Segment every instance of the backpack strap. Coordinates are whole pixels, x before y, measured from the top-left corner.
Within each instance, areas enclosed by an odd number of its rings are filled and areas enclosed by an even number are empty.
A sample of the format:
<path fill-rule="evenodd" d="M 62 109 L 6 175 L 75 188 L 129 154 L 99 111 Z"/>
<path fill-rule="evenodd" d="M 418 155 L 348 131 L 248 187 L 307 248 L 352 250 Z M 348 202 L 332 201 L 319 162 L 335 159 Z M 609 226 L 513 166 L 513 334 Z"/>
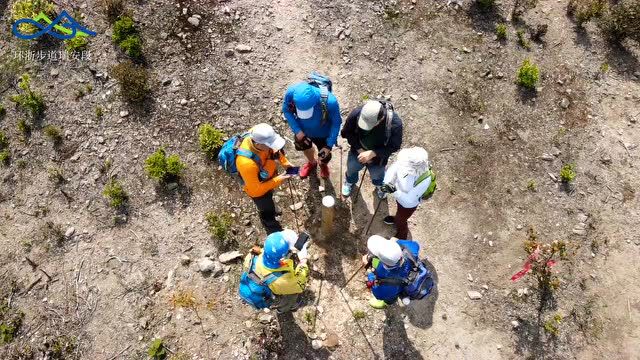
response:
<path fill-rule="evenodd" d="M 262 180 L 266 180 L 268 176 L 268 172 L 263 168 L 262 163 L 262 162 L 259 156 L 253 152 L 249 150 L 240 148 L 236 148 L 236 155 L 244 157 L 250 159 L 256 163 L 259 168 L 259 178 Z"/>
<path fill-rule="evenodd" d="M 431 166 L 429 166 L 429 169 L 424 173 L 417 178 L 414 184 L 414 188 L 416 186 L 425 180 L 429 177 L 431 177 L 432 173 Z"/>
<path fill-rule="evenodd" d="M 274 271 L 264 277 L 262 277 L 255 272 L 255 263 L 256 255 L 252 254 L 250 265 L 248 273 L 248 277 L 254 282 L 261 286 L 265 285 L 268 286 L 288 271 L 284 270 L 280 271 Z"/>
<path fill-rule="evenodd" d="M 376 282 L 380 285 L 390 285 L 401 286 L 405 286 L 409 283 L 406 279 L 396 278 L 383 278 L 379 279 L 376 279 Z"/>
<path fill-rule="evenodd" d="M 388 102 L 384 101 L 382 101 L 383 107 L 385 108 L 386 112 L 386 123 L 385 134 L 386 136 L 384 145 L 387 146 L 389 141 L 390 141 L 391 135 L 392 126 L 392 122 L 394 114 L 394 109 L 392 104 Z"/>

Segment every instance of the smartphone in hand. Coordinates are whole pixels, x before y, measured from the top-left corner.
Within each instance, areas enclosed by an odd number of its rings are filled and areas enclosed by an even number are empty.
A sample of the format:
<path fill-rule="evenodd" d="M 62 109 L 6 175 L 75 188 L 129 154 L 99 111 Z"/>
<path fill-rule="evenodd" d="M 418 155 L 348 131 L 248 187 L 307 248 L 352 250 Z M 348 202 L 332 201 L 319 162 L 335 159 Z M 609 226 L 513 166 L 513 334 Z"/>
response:
<path fill-rule="evenodd" d="M 301 250 L 304 246 L 310 239 L 310 235 L 306 232 L 301 232 L 303 233 L 300 233 L 296 242 L 294 246 L 295 246 L 296 249 Z"/>
<path fill-rule="evenodd" d="M 286 169 L 286 174 L 288 175 L 297 176 L 299 175 L 300 167 L 293 167 L 293 166 Z"/>

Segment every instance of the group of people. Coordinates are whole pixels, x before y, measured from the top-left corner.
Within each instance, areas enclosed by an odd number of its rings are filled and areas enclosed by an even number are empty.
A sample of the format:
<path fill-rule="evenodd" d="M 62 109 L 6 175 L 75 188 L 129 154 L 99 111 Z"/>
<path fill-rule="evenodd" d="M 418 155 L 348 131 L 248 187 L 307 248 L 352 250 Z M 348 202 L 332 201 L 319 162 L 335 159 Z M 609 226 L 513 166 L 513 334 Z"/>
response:
<path fill-rule="evenodd" d="M 368 269 L 367 282 L 372 291 L 371 307 L 382 308 L 402 297 L 409 283 L 408 279 L 418 266 L 419 243 L 407 239 L 409 234 L 408 221 L 422 199 L 434 191 L 435 177 L 430 168 L 427 150 L 418 147 L 402 149 L 403 122 L 391 103 L 385 100 L 370 100 L 351 111 L 343 125 L 338 101 L 332 92 L 332 82 L 327 78 L 314 72 L 308 79 L 290 86 L 284 95 L 282 111 L 294 136 L 295 149 L 303 153 L 307 161 L 299 168 L 293 166 L 284 153 L 285 139 L 268 124 L 259 124 L 225 144 L 219 157 L 224 168 L 239 175 L 245 192 L 255 203 L 262 224 L 268 235 L 262 249 L 255 249 L 245 258 L 245 271 L 241 280 L 240 295 L 244 300 L 258 308 L 273 307 L 282 312 L 294 310 L 298 307 L 298 295 L 304 291 L 309 273 L 307 244 L 300 248 L 295 246 L 300 235 L 282 227 L 277 218 L 279 214 L 273 199 L 273 191 L 294 175 L 303 179 L 315 175 L 319 166 L 321 179 L 330 179 L 329 163 L 334 150 L 343 151 L 338 144 L 338 135 L 347 140 L 349 147 L 345 177 L 341 190 L 343 196 L 350 197 L 359 180 L 361 171 L 367 169 L 380 201 L 390 194 L 396 199 L 397 209 L 395 216 L 388 215 L 382 220 L 389 225 L 395 225 L 396 235 L 389 240 L 376 235 L 369 238 L 367 244 L 369 254 L 363 257 L 363 265 Z M 399 151 L 397 160 L 387 168 L 391 155 Z M 278 174 L 278 162 L 285 172 Z"/>

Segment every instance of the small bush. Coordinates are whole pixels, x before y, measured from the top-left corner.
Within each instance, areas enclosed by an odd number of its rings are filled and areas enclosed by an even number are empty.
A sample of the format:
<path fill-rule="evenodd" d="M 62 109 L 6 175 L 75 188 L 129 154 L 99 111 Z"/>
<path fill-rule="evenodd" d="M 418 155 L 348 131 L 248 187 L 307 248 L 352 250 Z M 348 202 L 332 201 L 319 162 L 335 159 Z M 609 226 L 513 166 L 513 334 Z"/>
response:
<path fill-rule="evenodd" d="M 220 130 L 215 128 L 210 124 L 202 124 L 198 130 L 198 135 L 200 148 L 205 155 L 210 159 L 214 159 L 217 155 L 224 142 L 225 134 Z"/>
<path fill-rule="evenodd" d="M 0 131 L 0 150 L 4 149 L 4 148 L 8 147 L 9 143 L 9 142 L 8 138 L 4 132 Z"/>
<path fill-rule="evenodd" d="M 507 27 L 506 24 L 498 24 L 496 27 L 496 34 L 498 39 L 501 40 L 506 40 L 508 37 Z"/>
<path fill-rule="evenodd" d="M 537 185 L 535 181 L 536 180 L 530 179 L 527 184 L 527 188 L 530 192 L 531 191 L 535 192 L 537 188 Z"/>
<path fill-rule="evenodd" d="M 560 175 L 561 181 L 565 183 L 572 183 L 577 175 L 575 169 L 575 164 L 566 164 L 561 168 L 560 173 Z"/>
<path fill-rule="evenodd" d="M 13 5 L 11 11 L 11 15 L 13 22 L 23 18 L 32 18 L 36 16 L 41 12 L 49 16 L 52 21 L 55 14 L 55 8 L 52 2 L 45 0 L 18 0 Z M 24 24 L 19 25 L 20 32 L 26 34 L 32 34 L 39 30 L 33 25 L 24 23 Z"/>
<path fill-rule="evenodd" d="M 88 44 L 88 39 L 84 36 L 76 36 L 76 37 L 64 41 L 65 46 L 65 50 L 69 53 L 73 53 L 79 51 L 85 50 Z"/>
<path fill-rule="evenodd" d="M 517 73 L 517 83 L 522 86 L 528 89 L 535 89 L 536 86 L 539 80 L 539 69 L 536 65 L 531 63 L 527 58 L 519 69 Z"/>
<path fill-rule="evenodd" d="M 10 162 L 11 154 L 9 149 L 5 149 L 0 151 L 0 165 L 4 166 L 8 166 Z"/>
<path fill-rule="evenodd" d="M 95 114 L 98 119 L 102 118 L 104 114 L 104 111 L 102 107 L 98 106 L 96 106 L 95 110 Z"/>
<path fill-rule="evenodd" d="M 114 23 L 123 13 L 125 9 L 123 0 L 102 0 L 101 3 L 104 13 L 107 19 L 110 23 Z"/>
<path fill-rule="evenodd" d="M 61 184 L 65 182 L 64 174 L 62 168 L 58 167 L 52 167 L 48 168 L 48 176 L 50 180 L 51 181 L 55 184 L 57 185 Z"/>
<path fill-rule="evenodd" d="M 129 56 L 134 59 L 140 59 L 142 56 L 142 39 L 137 35 L 133 35 L 126 38 L 126 39 L 119 43 L 120 48 Z"/>
<path fill-rule="evenodd" d="M 208 226 L 208 232 L 215 238 L 222 242 L 226 240 L 229 234 L 228 234 L 232 224 L 232 219 L 230 215 L 226 213 L 219 214 L 218 212 L 210 211 L 205 216 Z"/>
<path fill-rule="evenodd" d="M 186 167 L 186 165 L 180 160 L 179 156 L 174 154 L 167 157 L 164 148 L 160 148 L 145 160 L 145 169 L 148 175 L 152 178 L 162 182 L 168 182 L 178 180 L 181 174 Z"/>
<path fill-rule="evenodd" d="M 477 3 L 481 9 L 486 10 L 491 9 L 495 4 L 495 0 L 477 0 Z"/>
<path fill-rule="evenodd" d="M 629 0 L 627 1 L 620 1 L 618 2 L 603 13 L 599 26 L 610 39 L 616 41 L 620 41 L 627 37 L 640 43 L 640 1 L 636 0 Z"/>
<path fill-rule="evenodd" d="M 607 63 L 605 62 L 601 64 L 600 68 L 599 68 L 601 73 L 604 74 L 608 73 L 610 69 L 610 65 Z"/>
<path fill-rule="evenodd" d="M 162 339 L 155 339 L 150 345 L 147 352 L 150 358 L 154 360 L 162 360 L 166 359 L 167 355 L 167 352 L 164 346 L 163 341 Z"/>
<path fill-rule="evenodd" d="M 366 317 L 366 313 L 364 311 L 360 310 L 354 310 L 352 314 L 355 320 L 360 320 L 365 318 Z"/>
<path fill-rule="evenodd" d="M 530 44 L 526 37 L 526 34 L 524 30 L 523 29 L 519 29 L 516 33 L 518 40 L 518 44 L 524 48 L 526 49 L 530 49 Z"/>
<path fill-rule="evenodd" d="M 121 16 L 114 24 L 112 38 L 115 44 L 116 44 L 132 58 L 137 59 L 141 58 L 142 54 L 142 40 L 132 18 L 128 16 Z"/>
<path fill-rule="evenodd" d="M 172 294 L 170 302 L 174 308 L 194 309 L 198 304 L 194 292 L 191 290 L 179 290 Z"/>
<path fill-rule="evenodd" d="M 30 86 L 30 78 L 28 74 L 23 74 L 20 79 L 18 84 L 23 93 L 11 97 L 10 99 L 18 105 L 27 111 L 31 113 L 32 117 L 36 118 L 42 115 L 45 109 L 44 99 L 41 94 L 33 91 Z"/>
<path fill-rule="evenodd" d="M 142 102 L 146 97 L 148 90 L 148 75 L 146 71 L 143 67 L 134 64 L 130 62 L 124 62 L 113 67 L 110 74 L 118 81 L 120 88 L 120 95 L 127 101 L 134 103 Z"/>
<path fill-rule="evenodd" d="M 20 132 L 24 139 L 28 138 L 31 134 L 32 129 L 30 124 L 24 119 L 22 118 L 23 119 L 19 119 L 16 126 L 17 126 L 17 130 Z"/>
<path fill-rule="evenodd" d="M 560 332 L 558 327 L 561 323 L 563 319 L 562 315 L 560 314 L 555 314 L 552 319 L 547 320 L 544 324 L 544 330 L 548 333 L 553 336 L 558 336 Z"/>
<path fill-rule="evenodd" d="M 113 178 L 108 181 L 103 190 L 103 195 L 109 202 L 110 206 L 114 208 L 118 208 L 122 207 L 126 203 L 128 199 L 128 195 L 120 183 L 120 182 Z"/>
<path fill-rule="evenodd" d="M 47 241 L 57 246 L 61 246 L 64 242 L 65 238 L 65 234 L 61 226 L 61 225 L 53 223 L 52 221 L 47 221 L 41 228 L 43 240 Z"/>
<path fill-rule="evenodd" d="M 592 19 L 601 17 L 606 9 L 607 5 L 605 0 L 572 0 L 568 2 L 567 11 L 568 14 L 573 16 L 577 24 L 581 26 L 585 23 L 591 21 Z"/>
<path fill-rule="evenodd" d="M 44 135 L 52 142 L 54 146 L 58 146 L 62 143 L 63 137 L 60 129 L 57 127 L 53 125 L 48 125 L 44 127 L 43 132 L 44 130 Z"/>
<path fill-rule="evenodd" d="M 0 105 L 0 118 L 4 117 L 6 115 L 6 111 L 5 107 L 1 104 Z"/>

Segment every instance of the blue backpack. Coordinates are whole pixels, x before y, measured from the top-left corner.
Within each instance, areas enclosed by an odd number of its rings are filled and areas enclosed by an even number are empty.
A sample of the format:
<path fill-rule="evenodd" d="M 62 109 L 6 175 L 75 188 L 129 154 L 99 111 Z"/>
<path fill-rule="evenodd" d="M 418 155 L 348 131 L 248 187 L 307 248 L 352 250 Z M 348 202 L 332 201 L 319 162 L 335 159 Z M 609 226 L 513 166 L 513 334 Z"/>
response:
<path fill-rule="evenodd" d="M 322 125 L 326 124 L 329 118 L 327 101 L 328 102 L 328 94 L 332 91 L 332 82 L 329 77 L 321 74 L 314 70 L 307 78 L 307 83 L 320 89 L 322 112 L 322 118 L 321 123 Z M 294 110 L 295 108 L 291 111 L 295 114 Z M 290 104 L 290 108 L 294 105 Z"/>
<path fill-rule="evenodd" d="M 403 247 L 402 250 L 404 258 L 412 263 L 412 268 L 407 278 L 406 279 L 394 278 L 389 278 L 377 279 L 377 283 L 384 285 L 395 285 L 404 287 L 403 294 L 414 300 L 420 300 L 430 295 L 435 284 L 431 273 L 422 261 L 418 261 L 410 251 Z"/>
<path fill-rule="evenodd" d="M 243 301 L 259 310 L 270 307 L 273 301 L 273 295 L 269 287 L 269 285 L 283 275 L 287 271 L 275 271 L 271 273 L 263 278 L 258 275 L 255 271 L 255 263 L 257 256 L 253 254 L 251 254 L 249 269 L 241 274 L 239 288 L 239 294 Z"/>
<path fill-rule="evenodd" d="M 238 171 L 236 165 L 236 160 L 237 156 L 242 156 L 253 160 L 258 166 L 260 170 L 259 174 L 262 181 L 268 179 L 268 172 L 263 169 L 260 157 L 254 153 L 248 150 L 239 148 L 244 139 L 250 135 L 250 133 L 246 133 L 234 136 L 225 142 L 221 148 L 218 155 L 218 161 L 219 163 L 225 171 L 232 175 L 238 175 Z"/>

